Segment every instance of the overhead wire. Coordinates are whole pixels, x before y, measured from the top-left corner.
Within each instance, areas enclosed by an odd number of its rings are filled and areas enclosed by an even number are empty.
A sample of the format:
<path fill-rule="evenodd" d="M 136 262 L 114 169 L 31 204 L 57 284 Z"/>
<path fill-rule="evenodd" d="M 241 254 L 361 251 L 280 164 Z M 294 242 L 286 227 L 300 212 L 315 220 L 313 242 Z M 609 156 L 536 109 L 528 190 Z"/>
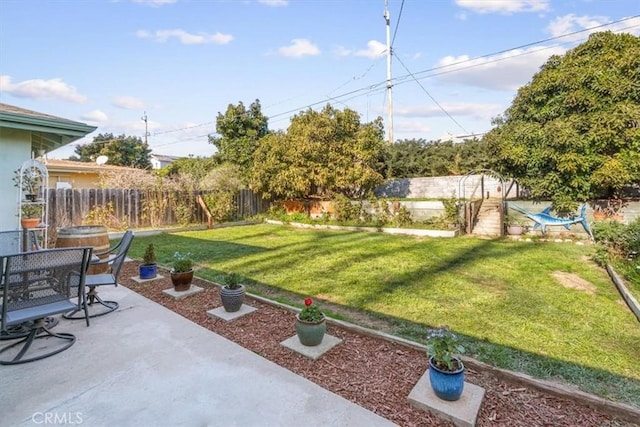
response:
<path fill-rule="evenodd" d="M 466 133 L 469 133 L 442 105 L 431 95 L 421 83 L 417 80 L 399 57 L 396 57 L 397 60 L 414 79 L 415 82 L 423 91 L 436 105 L 439 109 L 461 129 Z"/>
<path fill-rule="evenodd" d="M 393 54 L 393 48 L 398 29 L 402 14 L 404 5 L 404 0 L 402 0 L 398 16 L 395 27 L 394 32 L 391 43 L 391 51 Z"/>
<path fill-rule="evenodd" d="M 413 81 L 418 82 L 423 79 L 434 77 L 463 70 L 487 65 L 521 56 L 527 55 L 555 47 L 550 46 L 535 50 L 525 51 L 508 57 L 496 58 L 486 62 L 478 63 L 473 62 L 505 53 L 576 35 L 617 24 L 640 17 L 640 15 L 634 15 L 625 18 L 560 35 L 502 50 L 466 59 L 456 62 L 426 69 L 413 73 L 398 59 L 408 73 L 392 79 L 395 86 Z M 320 101 L 312 102 L 302 106 L 271 115 L 268 119 L 275 119 L 329 102 L 346 102 L 361 96 L 374 94 L 386 90 L 387 80 L 378 82 L 334 96 L 329 96 Z M 154 136 L 181 131 L 213 124 L 215 122 L 207 122 L 201 124 L 154 133 Z M 209 135 L 206 134 L 156 146 L 164 146 Z M 448 116 L 452 118 L 421 84 L 423 90 Z M 637 27 L 640 25 L 632 25 L 622 28 L 618 28 L 613 32 L 619 32 Z M 361 79 L 368 73 L 375 64 L 374 62 L 363 74 Z M 398 18 L 398 24 L 402 13 L 404 2 L 403 0 Z M 574 43 L 583 39 L 573 40 L 561 44 Z M 397 33 L 398 25 L 397 23 L 394 33 L 394 41 Z M 472 63 L 467 66 L 460 66 L 468 63 Z M 454 120 L 463 130 L 464 128 Z"/>
<path fill-rule="evenodd" d="M 394 84 L 401 84 L 410 78 L 422 79 L 459 71 L 464 69 L 482 66 L 510 59 L 514 57 L 528 55 L 543 50 L 552 48 L 556 46 L 545 47 L 534 51 L 526 51 L 509 57 L 497 58 L 478 64 L 473 64 L 466 67 L 458 67 L 461 65 L 497 55 L 547 42 L 561 39 L 570 36 L 590 31 L 640 17 L 640 15 L 629 17 L 565 34 L 545 39 L 535 42 L 525 44 L 491 53 L 470 58 L 453 63 L 434 67 L 398 77 L 393 77 Z M 379 87 L 387 84 L 386 79 L 377 83 L 328 98 L 329 101 L 338 100 L 345 96 L 350 96 L 360 92 L 366 92 L 358 96 L 365 95 Z M 272 115 L 270 117 L 278 117 L 316 106 L 328 100 L 313 102 L 297 108 Z M 615 31 L 621 31 L 635 27 L 638 25 L 632 25 Z M 432 72 L 449 68 L 454 68 L 452 70 L 435 73 Z M 420 74 L 425 74 L 432 73 L 425 76 L 417 77 Z M 573 43 L 576 41 L 573 40 L 565 43 Z"/>

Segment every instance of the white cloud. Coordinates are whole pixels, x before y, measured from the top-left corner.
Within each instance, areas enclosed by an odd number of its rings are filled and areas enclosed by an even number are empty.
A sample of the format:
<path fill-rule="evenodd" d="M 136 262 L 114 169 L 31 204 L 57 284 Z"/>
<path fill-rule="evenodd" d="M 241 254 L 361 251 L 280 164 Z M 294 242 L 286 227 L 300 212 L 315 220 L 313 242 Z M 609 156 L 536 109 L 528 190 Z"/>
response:
<path fill-rule="evenodd" d="M 488 89 L 513 91 L 527 83 L 552 54 L 562 55 L 566 50 L 559 46 L 542 47 L 538 46 L 524 49 L 515 49 L 498 55 L 470 60 L 467 55 L 443 57 L 436 66 L 445 67 L 435 73 L 438 79 L 446 82 L 464 84 Z"/>
<path fill-rule="evenodd" d="M 367 44 L 367 49 L 355 51 L 353 55 L 362 57 L 373 58 L 377 58 L 385 54 L 387 49 L 386 45 L 382 43 L 375 40 L 370 40 Z"/>
<path fill-rule="evenodd" d="M 160 6 L 167 4 L 172 4 L 177 2 L 179 0 L 133 0 L 134 3 L 146 4 L 157 7 Z"/>
<path fill-rule="evenodd" d="M 258 3 L 264 4 L 268 6 L 275 7 L 287 6 L 288 4 L 288 0 L 258 0 Z"/>
<path fill-rule="evenodd" d="M 135 35 L 140 38 L 150 39 L 159 42 L 165 42 L 171 38 L 175 38 L 184 44 L 204 44 L 208 43 L 221 44 L 226 44 L 233 40 L 233 35 L 223 34 L 219 32 L 209 34 L 205 33 L 192 34 L 180 29 L 171 29 L 167 30 L 158 30 L 154 32 L 150 32 L 146 30 L 138 30 Z"/>
<path fill-rule="evenodd" d="M 355 50 L 349 49 L 343 46 L 339 46 L 334 49 L 334 53 L 338 56 L 342 57 L 351 56 L 356 56 L 369 58 L 373 59 L 378 58 L 386 54 L 386 45 L 382 43 L 375 40 L 371 40 L 367 42 L 367 48 L 365 49 Z"/>
<path fill-rule="evenodd" d="M 278 48 L 278 53 L 283 56 L 290 57 L 314 56 L 320 54 L 320 50 L 317 46 L 307 39 L 293 39 L 291 45 Z"/>
<path fill-rule="evenodd" d="M 481 14 L 488 13 L 493 13 L 510 14 L 522 12 L 543 12 L 549 10 L 549 0 L 455 0 L 455 2 L 458 6 Z"/>
<path fill-rule="evenodd" d="M 17 97 L 37 99 L 58 99 L 78 103 L 83 103 L 87 100 L 86 96 L 79 94 L 75 87 L 69 85 L 59 78 L 47 80 L 38 79 L 28 80 L 13 84 L 10 76 L 4 75 L 0 77 L 0 92 L 5 92 Z"/>
<path fill-rule="evenodd" d="M 635 17 L 625 21 L 603 27 L 600 27 L 612 20 L 604 16 L 577 16 L 573 14 L 563 16 L 558 17 L 549 24 L 546 29 L 553 37 L 557 37 L 574 32 L 590 28 L 594 28 L 588 32 L 592 33 L 600 31 L 609 30 L 616 32 L 627 32 L 631 34 L 640 35 L 640 17 Z M 585 37 L 585 33 L 581 33 L 563 38 L 563 41 L 583 41 Z"/>
<path fill-rule="evenodd" d="M 345 57 L 351 55 L 353 51 L 350 50 L 342 46 L 337 46 L 334 50 L 334 54 L 339 57 Z"/>
<path fill-rule="evenodd" d="M 126 109 L 137 109 L 139 110 L 144 108 L 144 102 L 137 98 L 129 96 L 119 96 L 114 99 L 112 103 L 115 107 Z"/>
<path fill-rule="evenodd" d="M 94 110 L 89 112 L 82 115 L 81 119 L 86 121 L 102 123 L 107 122 L 108 118 L 107 114 L 100 110 Z"/>
<path fill-rule="evenodd" d="M 426 122 L 422 120 L 398 120 L 394 122 L 394 135 L 396 136 L 399 134 L 426 134 L 432 130 L 430 126 Z"/>
<path fill-rule="evenodd" d="M 443 109 L 452 116 L 457 117 L 464 116 L 472 119 L 483 120 L 488 120 L 505 110 L 503 105 L 491 103 L 482 103 L 462 102 L 460 103 L 440 103 Z M 394 116 L 403 117 L 416 117 L 429 118 L 445 116 L 447 115 L 436 105 L 432 103 L 426 103 L 424 104 L 394 108 Z"/>

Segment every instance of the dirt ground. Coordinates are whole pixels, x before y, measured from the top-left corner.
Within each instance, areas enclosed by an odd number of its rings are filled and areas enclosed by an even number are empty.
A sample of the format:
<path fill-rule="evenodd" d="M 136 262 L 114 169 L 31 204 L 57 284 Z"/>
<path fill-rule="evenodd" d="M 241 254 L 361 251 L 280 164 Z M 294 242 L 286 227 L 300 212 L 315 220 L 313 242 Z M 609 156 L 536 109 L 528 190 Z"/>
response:
<path fill-rule="evenodd" d="M 119 282 L 140 294 L 170 309 L 210 330 L 303 377 L 401 426 L 446 426 L 450 424 L 427 412 L 413 408 L 408 404 L 407 396 L 428 367 L 425 352 L 377 338 L 363 335 L 329 324 L 326 333 L 342 338 L 343 342 L 315 362 L 282 346 L 280 342 L 295 335 L 295 314 L 283 308 L 262 302 L 247 296 L 244 301 L 258 310 L 231 322 L 209 317 L 206 312 L 221 305 L 217 285 L 195 278 L 193 284 L 206 289 L 201 293 L 176 302 L 161 291 L 172 287 L 168 272 L 160 271 L 166 277 L 140 284 L 130 278 L 138 275 L 137 262 L 125 263 Z M 622 421 L 572 400 L 557 397 L 499 379 L 487 372 L 480 372 L 467 368 L 465 380 L 484 388 L 486 392 L 477 421 L 478 426 L 627 426 L 638 425 Z"/>

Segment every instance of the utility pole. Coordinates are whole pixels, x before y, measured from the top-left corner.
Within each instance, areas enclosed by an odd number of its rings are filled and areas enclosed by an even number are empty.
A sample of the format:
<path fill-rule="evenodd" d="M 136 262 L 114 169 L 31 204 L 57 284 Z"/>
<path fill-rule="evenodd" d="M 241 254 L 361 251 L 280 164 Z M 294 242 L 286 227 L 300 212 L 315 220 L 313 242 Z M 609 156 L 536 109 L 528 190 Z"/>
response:
<path fill-rule="evenodd" d="M 148 121 L 147 117 L 146 112 L 145 110 L 143 117 L 140 119 L 143 120 L 145 123 L 145 131 L 144 138 L 145 145 L 148 145 L 148 140 L 147 142 L 148 134 Z"/>
<path fill-rule="evenodd" d="M 386 34 L 387 56 L 387 85 L 388 107 L 388 135 L 389 143 L 393 144 L 394 141 L 393 136 L 393 113 L 392 90 L 391 63 L 392 50 L 390 38 L 390 17 L 388 7 L 388 0 L 385 0 L 385 9 L 384 16 L 386 23 Z"/>

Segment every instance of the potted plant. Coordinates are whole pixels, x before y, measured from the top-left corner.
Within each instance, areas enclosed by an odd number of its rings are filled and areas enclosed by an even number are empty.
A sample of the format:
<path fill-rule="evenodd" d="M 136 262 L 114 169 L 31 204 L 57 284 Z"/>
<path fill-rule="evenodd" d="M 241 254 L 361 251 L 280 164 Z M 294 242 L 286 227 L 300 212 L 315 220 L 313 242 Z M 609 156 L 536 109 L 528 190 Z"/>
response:
<path fill-rule="evenodd" d="M 436 395 L 443 400 L 454 401 L 459 399 L 463 391 L 464 385 L 464 366 L 462 360 L 456 355 L 464 352 L 464 348 L 457 341 L 457 336 L 450 331 L 447 327 L 441 327 L 430 331 L 427 337 L 427 348 L 429 360 L 429 377 L 432 389 Z"/>
<path fill-rule="evenodd" d="M 525 233 L 527 229 L 527 223 L 525 219 L 518 217 L 511 216 L 507 216 L 505 219 L 506 228 L 507 234 L 512 235 L 521 235 Z"/>
<path fill-rule="evenodd" d="M 20 188 L 26 201 L 34 202 L 38 199 L 44 184 L 44 178 L 41 170 L 37 167 L 32 166 L 21 169 L 15 170 L 13 179 L 15 187 Z"/>
<path fill-rule="evenodd" d="M 153 244 L 149 244 L 146 249 L 143 255 L 143 261 L 139 268 L 139 275 L 140 279 L 145 280 L 154 279 L 157 275 L 157 265 L 155 253 Z"/>
<path fill-rule="evenodd" d="M 306 298 L 304 301 L 305 306 L 296 316 L 296 332 L 301 344 L 308 346 L 315 346 L 321 343 L 326 331 L 326 318 L 324 314 L 317 305 L 314 304 L 312 298 Z"/>
<path fill-rule="evenodd" d="M 235 273 L 228 273 L 224 278 L 224 283 L 220 290 L 220 295 L 222 304 L 226 312 L 237 312 L 241 307 L 243 303 L 245 292 L 245 287 L 240 282 L 240 276 Z"/>
<path fill-rule="evenodd" d="M 21 215 L 20 219 L 22 228 L 26 229 L 29 228 L 37 228 L 41 224 L 42 218 L 43 206 L 39 204 L 32 204 L 26 203 L 21 206 Z"/>
<path fill-rule="evenodd" d="M 173 286 L 175 291 L 180 292 L 189 290 L 193 277 L 193 260 L 191 257 L 191 253 L 184 254 L 179 252 L 175 252 L 171 270 L 170 273 Z"/>

